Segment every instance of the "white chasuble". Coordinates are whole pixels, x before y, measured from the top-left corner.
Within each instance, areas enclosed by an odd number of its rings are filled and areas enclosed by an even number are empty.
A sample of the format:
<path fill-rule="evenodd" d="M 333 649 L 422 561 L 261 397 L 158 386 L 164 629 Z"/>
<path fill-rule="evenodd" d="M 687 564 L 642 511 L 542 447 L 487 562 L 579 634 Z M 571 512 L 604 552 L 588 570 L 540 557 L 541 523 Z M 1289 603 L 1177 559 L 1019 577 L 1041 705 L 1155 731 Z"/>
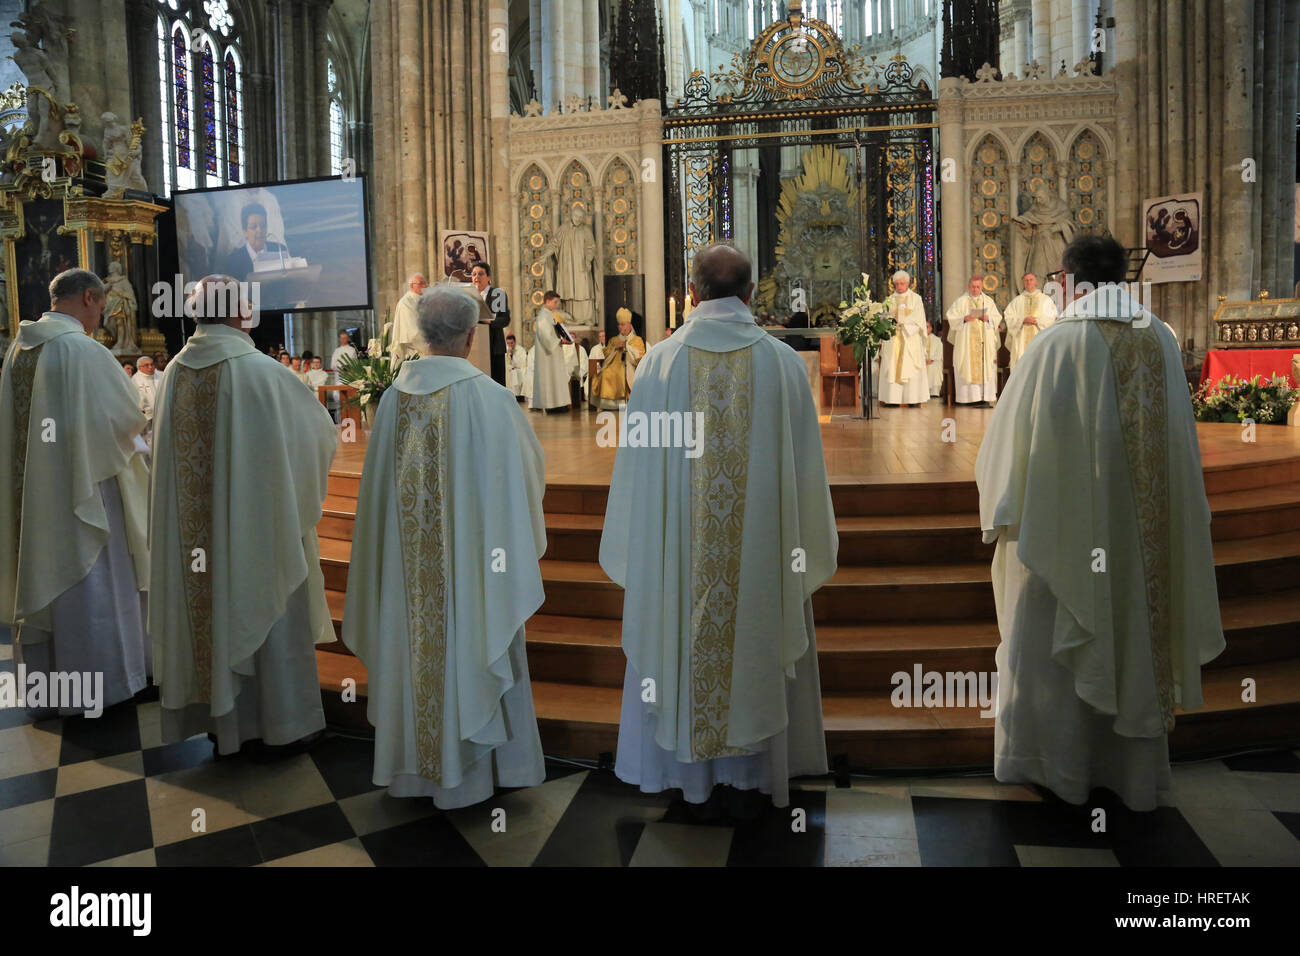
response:
<path fill-rule="evenodd" d="M 955 378 L 956 403 L 992 402 L 997 396 L 997 353 L 1001 343 L 997 328 L 1003 319 L 993 300 L 985 294 L 975 297 L 963 293 L 949 308 L 946 315 L 949 325 L 947 339 L 954 346 L 953 363 Z M 981 317 L 969 322 L 965 321 L 966 315 L 975 314 Z"/>
<path fill-rule="evenodd" d="M 496 788 L 539 785 L 546 777 L 525 656 L 524 622 L 542 605 L 543 593 L 538 561 L 546 546 L 543 516 L 544 458 L 541 446 L 513 394 L 461 358 L 430 356 L 403 367 L 378 407 L 364 466 L 354 533 L 344 623 L 344 642 L 369 669 L 367 716 L 376 729 L 373 781 L 394 796 L 429 796 L 443 810 L 465 806 L 490 798 Z"/>
<path fill-rule="evenodd" d="M 338 438 L 328 412 L 291 371 L 257 350 L 245 332 L 219 324 L 201 324 L 171 364 L 158 394 L 150 528 L 154 555 L 149 626 L 155 654 L 155 678 L 161 686 L 163 737 L 170 742 L 203 732 L 215 734 L 219 753 L 234 753 L 246 740 L 261 739 L 272 746 L 291 743 L 324 728 L 314 645 L 336 639 L 325 596 L 316 529 Z M 267 423 L 273 423 L 278 432 L 268 441 Z"/>
<path fill-rule="evenodd" d="M 813 400 L 803 359 L 756 326 L 747 306 L 736 297 L 703 302 L 676 334 L 645 353 L 626 411 L 629 438 L 617 452 L 600 551 L 603 570 L 625 590 L 621 641 L 628 657 L 615 773 L 648 793 L 680 787 L 689 801 L 702 802 L 719 782 L 770 793 L 779 807 L 788 804 L 788 777 L 826 771 L 811 596 L 835 571 L 838 543 Z M 652 422 L 677 420 L 698 443 L 692 448 L 633 440 L 639 415 Z M 653 700 L 642 694 L 645 680 L 653 681 Z"/>
<path fill-rule="evenodd" d="M 1188 711 L 1202 705 L 1200 668 L 1224 649 L 1210 534 L 1210 521 L 1195 427 L 1177 344 L 1158 322 L 1125 293 L 1110 287 L 1080 298 L 1025 353 L 989 423 L 976 463 L 984 541 L 996 543 L 993 582 L 1002 641 L 996 653 L 1000 694 L 995 727 L 995 773 L 999 780 L 1036 782 L 1079 804 L 1094 786 L 1110 788 L 1133 810 L 1153 809 L 1170 783 L 1167 738 L 1177 705 Z"/>
<path fill-rule="evenodd" d="M 125 700 L 147 686 L 148 656 L 140 602 L 148 581 L 146 445 L 138 438 L 145 425 L 137 389 L 114 358 L 70 316 L 47 312 L 38 322 L 23 321 L 0 374 L 0 622 L 14 631 L 15 661 L 34 671 L 103 672 L 103 707 Z"/>
<path fill-rule="evenodd" d="M 544 308 L 537 313 L 535 328 L 535 344 L 532 352 L 533 372 L 532 390 L 529 399 L 529 408 L 550 409 L 570 406 L 569 373 L 564 355 L 555 326 L 555 314 Z"/>
<path fill-rule="evenodd" d="M 1006 342 L 1010 357 L 1009 366 L 1013 369 L 1029 344 L 1038 333 L 1051 326 L 1057 317 L 1057 311 L 1053 298 L 1040 291 L 1032 293 L 1025 292 L 1015 297 L 1008 305 L 1004 314 L 1007 330 Z M 1031 316 L 1037 324 L 1028 324 L 1024 321 Z"/>
<path fill-rule="evenodd" d="M 407 291 L 398 301 L 394 307 L 389 342 L 389 351 L 393 360 L 404 359 L 418 355 L 425 346 L 423 337 L 419 331 L 417 307 L 420 296 L 413 291 Z"/>
<path fill-rule="evenodd" d="M 928 333 L 923 301 L 917 293 L 910 291 L 893 296 L 897 330 L 891 340 L 888 360 L 882 359 L 882 376 L 879 388 L 880 401 L 890 404 L 922 404 L 929 399 L 929 381 L 926 372 L 927 345 Z"/>

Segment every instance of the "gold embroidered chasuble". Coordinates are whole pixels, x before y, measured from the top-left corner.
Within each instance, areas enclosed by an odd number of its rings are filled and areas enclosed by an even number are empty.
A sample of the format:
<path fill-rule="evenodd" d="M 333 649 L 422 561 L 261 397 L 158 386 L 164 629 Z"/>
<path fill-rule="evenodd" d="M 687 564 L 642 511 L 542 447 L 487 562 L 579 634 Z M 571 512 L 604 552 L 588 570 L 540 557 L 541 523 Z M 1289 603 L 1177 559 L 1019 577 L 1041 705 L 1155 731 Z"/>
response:
<path fill-rule="evenodd" d="M 152 567 L 149 629 L 154 649 L 154 669 L 165 711 L 183 711 L 191 705 L 203 705 L 212 719 L 232 712 L 243 679 L 255 675 L 254 655 L 263 648 L 274 627 L 293 610 L 294 639 L 317 644 L 336 640 L 325 595 L 316 530 L 339 435 L 326 409 L 290 370 L 258 351 L 242 329 L 201 323 L 171 364 L 156 394 L 150 527 L 156 559 Z"/>
<path fill-rule="evenodd" d="M 399 795 L 432 795 L 439 806 L 463 805 L 463 793 L 479 786 L 482 773 L 504 773 L 502 761 L 515 762 L 516 786 L 536 783 L 544 775 L 523 650 L 523 625 L 544 600 L 538 559 L 546 547 L 543 514 L 544 460 L 539 442 L 514 396 L 464 359 L 435 355 L 404 365 L 378 406 L 363 469 L 352 547 L 342 639 L 370 671 L 367 714 L 376 731 L 374 782 Z"/>
<path fill-rule="evenodd" d="M 1193 709 L 1201 704 L 1200 668 L 1224 647 L 1196 428 L 1186 389 L 1180 351 L 1168 329 L 1122 290 L 1107 286 L 1074 302 L 1023 354 L 990 421 L 976 463 L 984 541 L 1014 550 L 1015 561 L 1050 590 L 1057 611 L 1021 622 L 1017 606 L 1005 606 L 1027 587 L 1018 577 L 994 580 L 1004 641 L 1050 641 L 1051 658 L 1073 675 L 1074 692 L 1096 712 L 1114 716 L 1113 733 L 1122 737 L 1156 737 L 1172 729 L 1175 706 Z"/>
<path fill-rule="evenodd" d="M 624 588 L 623 641 L 630 672 L 655 688 L 654 699 L 642 702 L 654 720 L 654 744 L 680 763 L 700 763 L 761 752 L 789 726 L 787 688 L 814 643 L 807 601 L 834 571 L 837 543 L 814 404 L 804 364 L 793 350 L 762 332 L 739 298 L 704 301 L 673 336 L 652 348 L 641 362 L 625 415 L 691 415 L 702 427 L 698 458 L 679 447 L 649 447 L 628 442 L 617 451 L 599 558 L 608 576 Z"/>
<path fill-rule="evenodd" d="M 50 603 L 87 575 L 109 539 L 109 521 L 99 484 L 116 477 L 121 495 L 124 527 L 139 589 L 146 589 L 148 574 L 148 550 L 145 514 L 149 473 L 136 442 L 146 420 L 138 408 L 138 392 L 109 352 L 86 333 L 78 320 L 52 311 L 36 322 L 24 321 L 0 371 L 0 455 L 8 459 L 0 468 L 0 622 L 30 625 L 33 633 L 50 631 Z"/>

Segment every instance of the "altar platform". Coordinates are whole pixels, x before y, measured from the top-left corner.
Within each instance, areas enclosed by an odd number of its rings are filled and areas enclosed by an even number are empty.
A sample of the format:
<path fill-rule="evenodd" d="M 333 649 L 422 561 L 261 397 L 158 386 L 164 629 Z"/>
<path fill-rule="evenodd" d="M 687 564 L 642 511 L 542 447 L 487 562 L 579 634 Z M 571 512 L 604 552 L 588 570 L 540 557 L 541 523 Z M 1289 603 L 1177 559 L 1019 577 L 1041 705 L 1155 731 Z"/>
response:
<path fill-rule="evenodd" d="M 831 760 L 853 770 L 991 767 L 994 723 L 974 709 L 896 708 L 890 704 L 891 675 L 898 671 L 993 671 L 998 634 L 990 576 L 991 547 L 981 543 L 974 473 L 975 455 L 993 409 L 943 405 L 935 401 L 918 408 L 880 408 L 876 420 L 822 416 L 821 431 L 840 539 L 839 571 L 814 597 L 827 746 Z M 1209 500 L 1226 651 L 1204 670 L 1205 708 L 1179 717 L 1170 745 L 1178 757 L 1218 753 L 1256 745 L 1300 742 L 1300 429 L 1260 425 L 1255 443 L 1245 443 L 1236 424 L 1197 424 Z M 528 415 L 547 453 L 547 551 L 541 563 L 547 600 L 526 626 L 530 671 L 545 752 L 592 759 L 615 750 L 624 659 L 620 646 L 621 590 L 606 577 L 596 561 L 615 449 L 597 447 L 595 411 Z M 341 445 L 332 470 L 320 530 L 322 563 L 336 629 L 341 626 L 351 533 L 365 444 Z M 317 652 L 330 724 L 365 731 L 365 668 L 337 642 Z M 338 691 L 346 677 L 357 679 L 362 702 L 343 704 Z M 1242 703 L 1242 679 L 1256 681 L 1257 701 Z M 946 418 L 953 419 L 955 442 L 941 440 Z"/>

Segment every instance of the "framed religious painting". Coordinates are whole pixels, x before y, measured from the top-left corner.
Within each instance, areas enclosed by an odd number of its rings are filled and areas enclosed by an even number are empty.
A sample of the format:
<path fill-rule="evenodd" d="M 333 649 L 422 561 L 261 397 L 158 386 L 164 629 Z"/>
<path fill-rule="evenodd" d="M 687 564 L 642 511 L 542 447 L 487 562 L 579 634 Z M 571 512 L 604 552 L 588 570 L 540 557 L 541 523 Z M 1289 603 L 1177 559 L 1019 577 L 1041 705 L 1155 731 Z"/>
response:
<path fill-rule="evenodd" d="M 491 263 L 488 233 L 459 230 L 441 230 L 440 235 L 440 242 L 442 253 L 442 276 L 454 282 L 467 283 L 471 281 L 471 271 L 476 263 Z"/>
<path fill-rule="evenodd" d="M 38 198 L 14 202 L 6 243 L 6 267 L 10 333 L 15 336 L 19 321 L 38 319 L 49 309 L 49 284 L 57 273 L 85 264 L 84 233 L 65 227 L 64 200 L 60 198 Z"/>

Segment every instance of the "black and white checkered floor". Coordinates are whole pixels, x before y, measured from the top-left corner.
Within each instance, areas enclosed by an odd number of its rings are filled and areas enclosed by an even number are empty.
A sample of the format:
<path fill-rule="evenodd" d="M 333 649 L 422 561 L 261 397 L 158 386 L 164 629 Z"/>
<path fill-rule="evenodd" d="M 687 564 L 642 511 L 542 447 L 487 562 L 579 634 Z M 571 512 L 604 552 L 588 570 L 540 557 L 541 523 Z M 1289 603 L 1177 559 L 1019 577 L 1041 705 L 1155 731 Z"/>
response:
<path fill-rule="evenodd" d="M 1094 832 L 1094 807 L 1074 808 L 1043 797 L 1032 788 L 999 784 L 989 777 L 857 778 L 841 789 L 830 779 L 796 780 L 790 809 L 781 810 L 720 790 L 715 806 L 689 808 L 672 794 L 645 795 L 606 772 L 549 762 L 547 782 L 537 787 L 500 793 L 484 805 L 441 813 L 427 800 L 397 800 L 370 784 L 372 748 L 368 741 L 328 734 L 307 753 L 263 763 L 242 755 L 217 761 L 206 737 L 161 746 L 157 695 L 146 694 L 95 719 L 34 719 L 23 711 L 0 710 L 0 866 L 343 865 L 588 865 L 1183 866 L 1300 865 L 1300 752 L 1285 751 L 1175 766 L 1173 804 L 1140 816 L 1106 801 L 1105 832 Z M 0 645 L 0 669 L 11 668 L 8 646 Z"/>

